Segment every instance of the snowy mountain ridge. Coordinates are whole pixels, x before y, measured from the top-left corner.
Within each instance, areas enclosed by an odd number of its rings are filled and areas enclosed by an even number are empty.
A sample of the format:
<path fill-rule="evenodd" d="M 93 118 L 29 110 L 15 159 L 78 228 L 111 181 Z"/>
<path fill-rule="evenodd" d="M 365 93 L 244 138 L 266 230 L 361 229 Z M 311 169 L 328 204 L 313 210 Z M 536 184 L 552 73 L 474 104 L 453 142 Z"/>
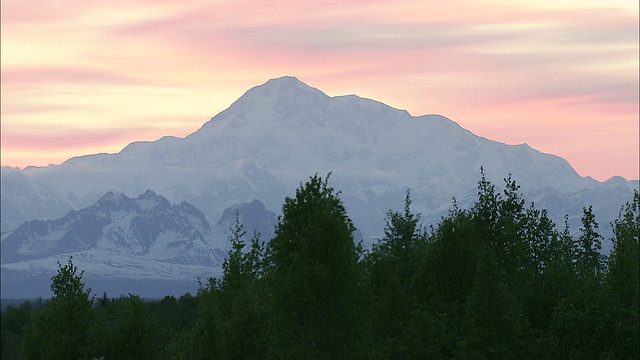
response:
<path fill-rule="evenodd" d="M 61 219 L 44 221 L 34 220 L 24 223 L 14 231 L 5 232 L 2 236 L 2 294 L 13 293 L 31 294 L 20 287 L 32 282 L 34 278 L 55 272 L 56 261 L 64 263 L 69 257 L 74 257 L 91 276 L 124 284 L 140 280 L 153 281 L 164 280 L 181 281 L 195 285 L 198 277 L 219 276 L 229 245 L 230 230 L 235 224 L 236 212 L 248 234 L 256 231 L 271 238 L 275 227 L 276 215 L 266 210 L 258 200 L 228 208 L 214 226 L 210 225 L 203 213 L 185 201 L 172 206 L 167 199 L 150 190 L 134 199 L 120 193 L 108 192 L 93 205 L 77 211 L 73 210 Z M 48 287 L 37 289 L 32 285 L 27 285 L 29 291 L 45 291 Z"/>
<path fill-rule="evenodd" d="M 108 192 L 133 197 L 152 189 L 172 203 L 185 201 L 201 211 L 209 221 L 221 218 L 227 208 L 259 199 L 269 211 L 278 213 L 286 196 L 293 196 L 297 187 L 311 175 L 332 173 L 330 185 L 341 192 L 341 197 L 350 215 L 366 240 L 370 242 L 383 233 L 385 213 L 390 209 L 401 209 L 406 189 L 411 189 L 414 211 L 422 213 L 425 224 L 433 224 L 450 209 L 454 197 L 462 208 L 473 204 L 482 166 L 488 179 L 501 188 L 505 177 L 511 174 L 519 184 L 527 201 L 534 201 L 537 207 L 548 209 L 552 218 L 560 225 L 564 215 L 568 214 L 574 230 L 578 228 L 583 206 L 593 205 L 600 226 L 605 230 L 639 183 L 616 177 L 602 183 L 577 174 L 567 161 L 555 155 L 544 154 L 526 145 L 507 145 L 474 135 L 451 120 L 439 115 L 415 116 L 377 101 L 349 95 L 331 97 L 293 77 L 282 77 L 250 89 L 228 108 L 212 118 L 198 130 L 184 138 L 164 137 L 156 141 L 131 143 L 118 153 L 74 157 L 59 165 L 18 169 L 2 167 L 1 216 L 3 239 L 25 221 L 63 218 L 69 211 L 90 207 Z"/>
<path fill-rule="evenodd" d="M 2 238 L 2 263 L 5 264 L 91 250 L 98 250 L 110 253 L 144 256 L 157 260 L 181 264 L 208 266 L 219 266 L 225 254 L 215 247 L 211 240 L 212 230 L 204 215 L 197 209 L 185 201 L 177 205 L 171 205 L 167 199 L 148 190 L 134 200 L 121 193 L 108 192 L 92 206 L 78 211 L 72 210 L 61 219 L 44 221 L 34 220 L 24 223 L 14 231 L 4 234 Z"/>

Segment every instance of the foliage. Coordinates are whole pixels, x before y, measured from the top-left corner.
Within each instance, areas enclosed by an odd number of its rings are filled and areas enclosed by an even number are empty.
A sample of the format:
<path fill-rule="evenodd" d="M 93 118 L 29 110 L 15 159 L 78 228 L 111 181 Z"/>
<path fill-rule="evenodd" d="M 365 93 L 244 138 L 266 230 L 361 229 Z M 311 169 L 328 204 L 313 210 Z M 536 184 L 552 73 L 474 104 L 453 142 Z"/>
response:
<path fill-rule="evenodd" d="M 459 209 L 455 203 L 451 211 L 427 232 L 420 222 L 420 214 L 411 213 L 412 200 L 407 192 L 403 211 L 388 211 L 383 236 L 366 254 L 352 238 L 355 229 L 338 194 L 317 174 L 299 188 L 294 197 L 285 199 L 274 239 L 265 244 L 256 233 L 248 242 L 238 214 L 231 230 L 230 247 L 221 278 L 211 278 L 196 295 L 168 296 L 159 301 L 146 301 L 134 295 L 111 298 L 105 293 L 95 303 L 71 259 L 52 278 L 53 297 L 49 302 L 25 303 L 2 314 L 1 358 L 50 359 L 86 359 L 94 357 L 144 359 L 396 358 L 471 359 L 500 358 L 637 359 L 639 346 L 640 196 L 637 190 L 613 224 L 613 250 L 609 258 L 601 253 L 602 239 L 592 206 L 584 208 L 579 236 L 571 236 L 567 217 L 563 229 L 558 229 L 545 210 L 524 202 L 517 183 L 509 176 L 501 192 L 481 173 L 476 202 L 470 209 Z"/>
<path fill-rule="evenodd" d="M 25 359 L 39 359 L 84 358 L 97 354 L 92 354 L 92 340 L 90 336 L 92 324 L 95 318 L 92 308 L 93 300 L 90 296 L 90 289 L 85 289 L 82 280 L 83 272 L 78 273 L 78 270 L 70 258 L 66 265 L 59 264 L 58 272 L 52 279 L 51 291 L 55 294 L 46 307 L 41 311 L 33 313 L 30 324 L 27 325 L 21 346 L 22 354 Z"/>
<path fill-rule="evenodd" d="M 118 313 L 110 333 L 109 352 L 107 357 L 111 358 L 130 359 L 157 359 L 159 356 L 159 349 L 155 338 L 156 336 L 146 304 L 138 296 L 129 294 L 129 296 L 120 298 L 124 305 Z"/>
<path fill-rule="evenodd" d="M 403 213 L 390 210 L 387 214 L 387 224 L 384 231 L 385 237 L 375 244 L 370 252 L 366 255 L 364 264 L 371 288 L 371 312 L 376 315 L 370 322 L 374 334 L 372 355 L 377 358 L 393 358 L 406 354 L 408 347 L 406 335 L 406 330 L 415 309 L 415 302 L 410 286 L 417 271 L 426 246 L 426 235 L 420 224 L 420 214 L 413 214 L 410 209 L 411 203 L 410 194 L 408 190 Z"/>
<path fill-rule="evenodd" d="M 363 276 L 358 263 L 360 252 L 352 237 L 355 228 L 337 194 L 327 185 L 328 177 L 324 180 L 316 175 L 298 189 L 294 198 L 286 198 L 276 230 L 275 238 L 270 241 L 267 251 L 268 263 L 267 275 L 275 338 L 274 356 L 278 357 L 349 358 L 358 357 L 364 349 L 362 340 L 364 327 L 360 292 Z"/>

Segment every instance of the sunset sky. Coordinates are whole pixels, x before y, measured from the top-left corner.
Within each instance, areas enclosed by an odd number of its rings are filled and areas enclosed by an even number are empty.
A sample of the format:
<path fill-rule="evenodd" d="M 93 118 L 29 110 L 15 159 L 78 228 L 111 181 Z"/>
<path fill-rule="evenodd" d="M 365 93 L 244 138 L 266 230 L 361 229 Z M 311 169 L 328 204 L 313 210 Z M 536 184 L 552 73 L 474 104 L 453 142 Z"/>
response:
<path fill-rule="evenodd" d="M 639 178 L 639 67 L 638 2 L 630 0 L 510 1 L 487 0 L 349 1 L 325 0 L 320 1 L 86 0 L 1 0 L 1 58 L 2 74 L 1 165 L 16 166 L 58 164 L 72 156 L 102 152 L 117 152 L 132 141 L 157 139 L 165 135 L 187 136 L 251 88 L 277 76 L 292 75 L 330 95 L 356 94 L 407 110 L 414 116 L 436 113 L 446 116 L 478 135 L 509 144 L 526 143 L 543 152 L 565 157 L 581 175 L 605 180 L 617 174 L 633 180 Z"/>

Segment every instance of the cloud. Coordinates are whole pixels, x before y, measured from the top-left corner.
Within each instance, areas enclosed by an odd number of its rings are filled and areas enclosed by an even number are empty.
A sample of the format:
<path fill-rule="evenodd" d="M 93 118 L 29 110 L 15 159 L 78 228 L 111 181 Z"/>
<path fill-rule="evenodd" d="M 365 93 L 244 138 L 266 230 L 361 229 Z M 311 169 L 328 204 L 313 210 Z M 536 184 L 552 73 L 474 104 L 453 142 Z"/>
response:
<path fill-rule="evenodd" d="M 38 128 L 24 129 L 15 129 L 11 128 L 3 129 L 2 138 L 2 142 L 9 147 L 21 151 L 27 150 L 34 151 L 46 151 L 46 149 L 68 150 L 86 148 L 93 146 L 101 147 L 112 144 L 119 141 L 125 140 L 133 134 L 147 138 L 150 131 L 146 127 L 132 128 L 92 129 L 85 129 L 68 126 L 47 126 Z"/>
<path fill-rule="evenodd" d="M 3 148 L 2 157 L 3 166 L 8 163 L 13 166 L 24 167 L 28 165 L 42 166 L 54 163 L 60 163 L 74 156 L 104 152 L 113 153 L 118 152 L 133 139 L 140 141 L 154 141 L 170 133 L 182 133 L 182 119 L 165 119 L 166 123 L 173 124 L 173 127 L 165 125 L 161 129 L 142 125 L 117 126 L 98 128 L 86 128 L 70 125 L 47 125 L 35 127 L 30 127 L 3 125 L 1 139 Z"/>
<path fill-rule="evenodd" d="M 2 77 L 3 85 L 16 86 L 24 88 L 26 84 L 30 84 L 41 85 L 41 84 L 64 83 L 68 84 L 73 83 L 110 84 L 122 84 L 135 85 L 143 83 L 140 80 L 129 74 L 123 74 L 107 70 L 103 70 L 82 66 L 41 65 L 43 66 L 11 66 L 3 67 L 2 72 Z"/>
<path fill-rule="evenodd" d="M 197 120 L 187 121 L 181 131 L 165 122 L 164 118 L 204 119 L 225 108 L 247 88 L 283 74 L 294 75 L 331 95 L 354 93 L 409 110 L 411 114 L 441 113 L 479 133 L 492 131 L 499 141 L 535 142 L 540 149 L 563 156 L 594 141 L 608 121 L 616 123 L 625 141 L 612 137 L 585 151 L 585 158 L 595 158 L 594 153 L 614 153 L 612 144 L 629 146 L 626 164 L 639 162 L 631 136 L 638 133 L 638 14 L 636 2 L 590 0 L 581 2 L 460 0 L 438 1 L 349 1 L 325 0 L 310 2 L 274 0 L 267 3 L 256 0 L 203 2 L 199 0 L 173 0 L 101 1 L 38 0 L 36 5 L 26 6 L 19 0 L 3 1 L 2 24 L 2 128 L 29 126 L 82 124 L 83 128 L 122 128 L 128 121 L 137 121 L 160 134 L 168 128 L 186 135 Z M 576 142 L 562 149 L 549 135 L 549 126 L 556 126 L 552 132 Z M 55 145 L 55 140 L 21 137 L 21 145 L 33 139 L 35 147 L 46 153 L 38 143 Z M 585 126 L 589 131 L 572 132 L 568 126 L 582 120 L 596 125 Z M 145 133 L 123 131 L 131 137 L 117 138 L 121 147 Z M 637 165 L 621 167 L 617 172 L 637 177 Z M 582 162 L 584 169 L 606 166 Z M 552 125 L 532 126 L 541 119 Z M 588 175 L 597 170 L 581 170 Z M 55 135 L 68 140 L 63 132 Z"/>

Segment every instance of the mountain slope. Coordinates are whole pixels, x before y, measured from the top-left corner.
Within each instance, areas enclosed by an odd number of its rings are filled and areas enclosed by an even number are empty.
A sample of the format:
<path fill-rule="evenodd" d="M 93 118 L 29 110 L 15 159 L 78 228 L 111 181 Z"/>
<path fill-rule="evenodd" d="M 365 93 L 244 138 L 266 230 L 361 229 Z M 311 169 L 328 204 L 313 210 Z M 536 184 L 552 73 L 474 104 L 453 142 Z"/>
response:
<path fill-rule="evenodd" d="M 73 210 L 60 219 L 44 221 L 36 220 L 25 222 L 14 231 L 5 232 L 2 236 L 2 297 L 26 297 L 49 296 L 49 280 L 57 270 L 56 262 L 64 263 L 72 255 L 77 266 L 86 272 L 87 284 L 99 293 L 108 290 L 111 295 L 126 294 L 132 291 L 142 296 L 164 296 L 168 294 L 180 295 L 187 291 L 196 292 L 197 279 L 221 275 L 222 262 L 229 248 L 230 227 L 234 225 L 237 212 L 249 236 L 255 231 L 272 237 L 277 215 L 266 210 L 263 204 L 258 200 L 228 208 L 214 226 L 210 225 L 203 213 L 185 201 L 172 206 L 166 198 L 148 190 L 136 198 L 130 198 L 123 194 L 110 192 L 103 196 L 94 205 L 77 211 Z"/>
<path fill-rule="evenodd" d="M 14 231 L 3 236 L 2 245 L 2 263 L 5 264 L 91 250 L 134 256 L 143 256 L 156 260 L 172 263 L 205 266 L 219 266 L 224 256 L 223 252 L 213 246 L 210 241 L 211 227 L 203 214 L 196 208 L 184 201 L 178 205 L 171 205 L 166 198 L 156 195 L 152 190 L 148 190 L 134 200 L 122 194 L 107 193 L 93 206 L 77 211 L 73 210 L 61 219 L 44 221 L 36 220 L 25 222 Z"/>
<path fill-rule="evenodd" d="M 434 115 L 414 117 L 402 110 L 395 109 L 379 102 L 351 95 L 330 97 L 292 77 L 282 77 L 251 89 L 229 107 L 186 138 L 165 137 L 153 142 L 137 142 L 130 144 L 117 154 L 100 154 L 73 158 L 60 165 L 20 170 L 2 169 L 2 231 L 14 228 L 23 221 L 61 217 L 70 210 L 88 206 L 109 190 L 132 196 L 152 187 L 171 201 L 187 201 L 203 211 L 209 219 L 219 218 L 225 208 L 259 198 L 269 210 L 278 211 L 286 195 L 291 196 L 299 184 L 315 173 L 323 175 L 332 172 L 331 185 L 342 192 L 342 197 L 355 223 L 368 238 L 382 234 L 384 215 L 389 208 L 400 208 L 407 188 L 411 188 L 416 210 L 422 212 L 426 222 L 436 221 L 450 206 L 454 196 L 462 207 L 473 201 L 482 165 L 489 179 L 501 186 L 501 179 L 510 173 L 522 186 L 523 192 L 540 207 L 547 207 L 554 218 L 560 221 L 566 212 L 575 224 L 579 219 L 582 206 L 593 204 L 596 215 L 607 214 L 600 222 L 606 224 L 630 196 L 637 182 L 615 181 L 601 183 L 578 175 L 565 160 L 553 155 L 543 154 L 525 144 L 510 146 L 476 136 L 445 117 Z"/>

